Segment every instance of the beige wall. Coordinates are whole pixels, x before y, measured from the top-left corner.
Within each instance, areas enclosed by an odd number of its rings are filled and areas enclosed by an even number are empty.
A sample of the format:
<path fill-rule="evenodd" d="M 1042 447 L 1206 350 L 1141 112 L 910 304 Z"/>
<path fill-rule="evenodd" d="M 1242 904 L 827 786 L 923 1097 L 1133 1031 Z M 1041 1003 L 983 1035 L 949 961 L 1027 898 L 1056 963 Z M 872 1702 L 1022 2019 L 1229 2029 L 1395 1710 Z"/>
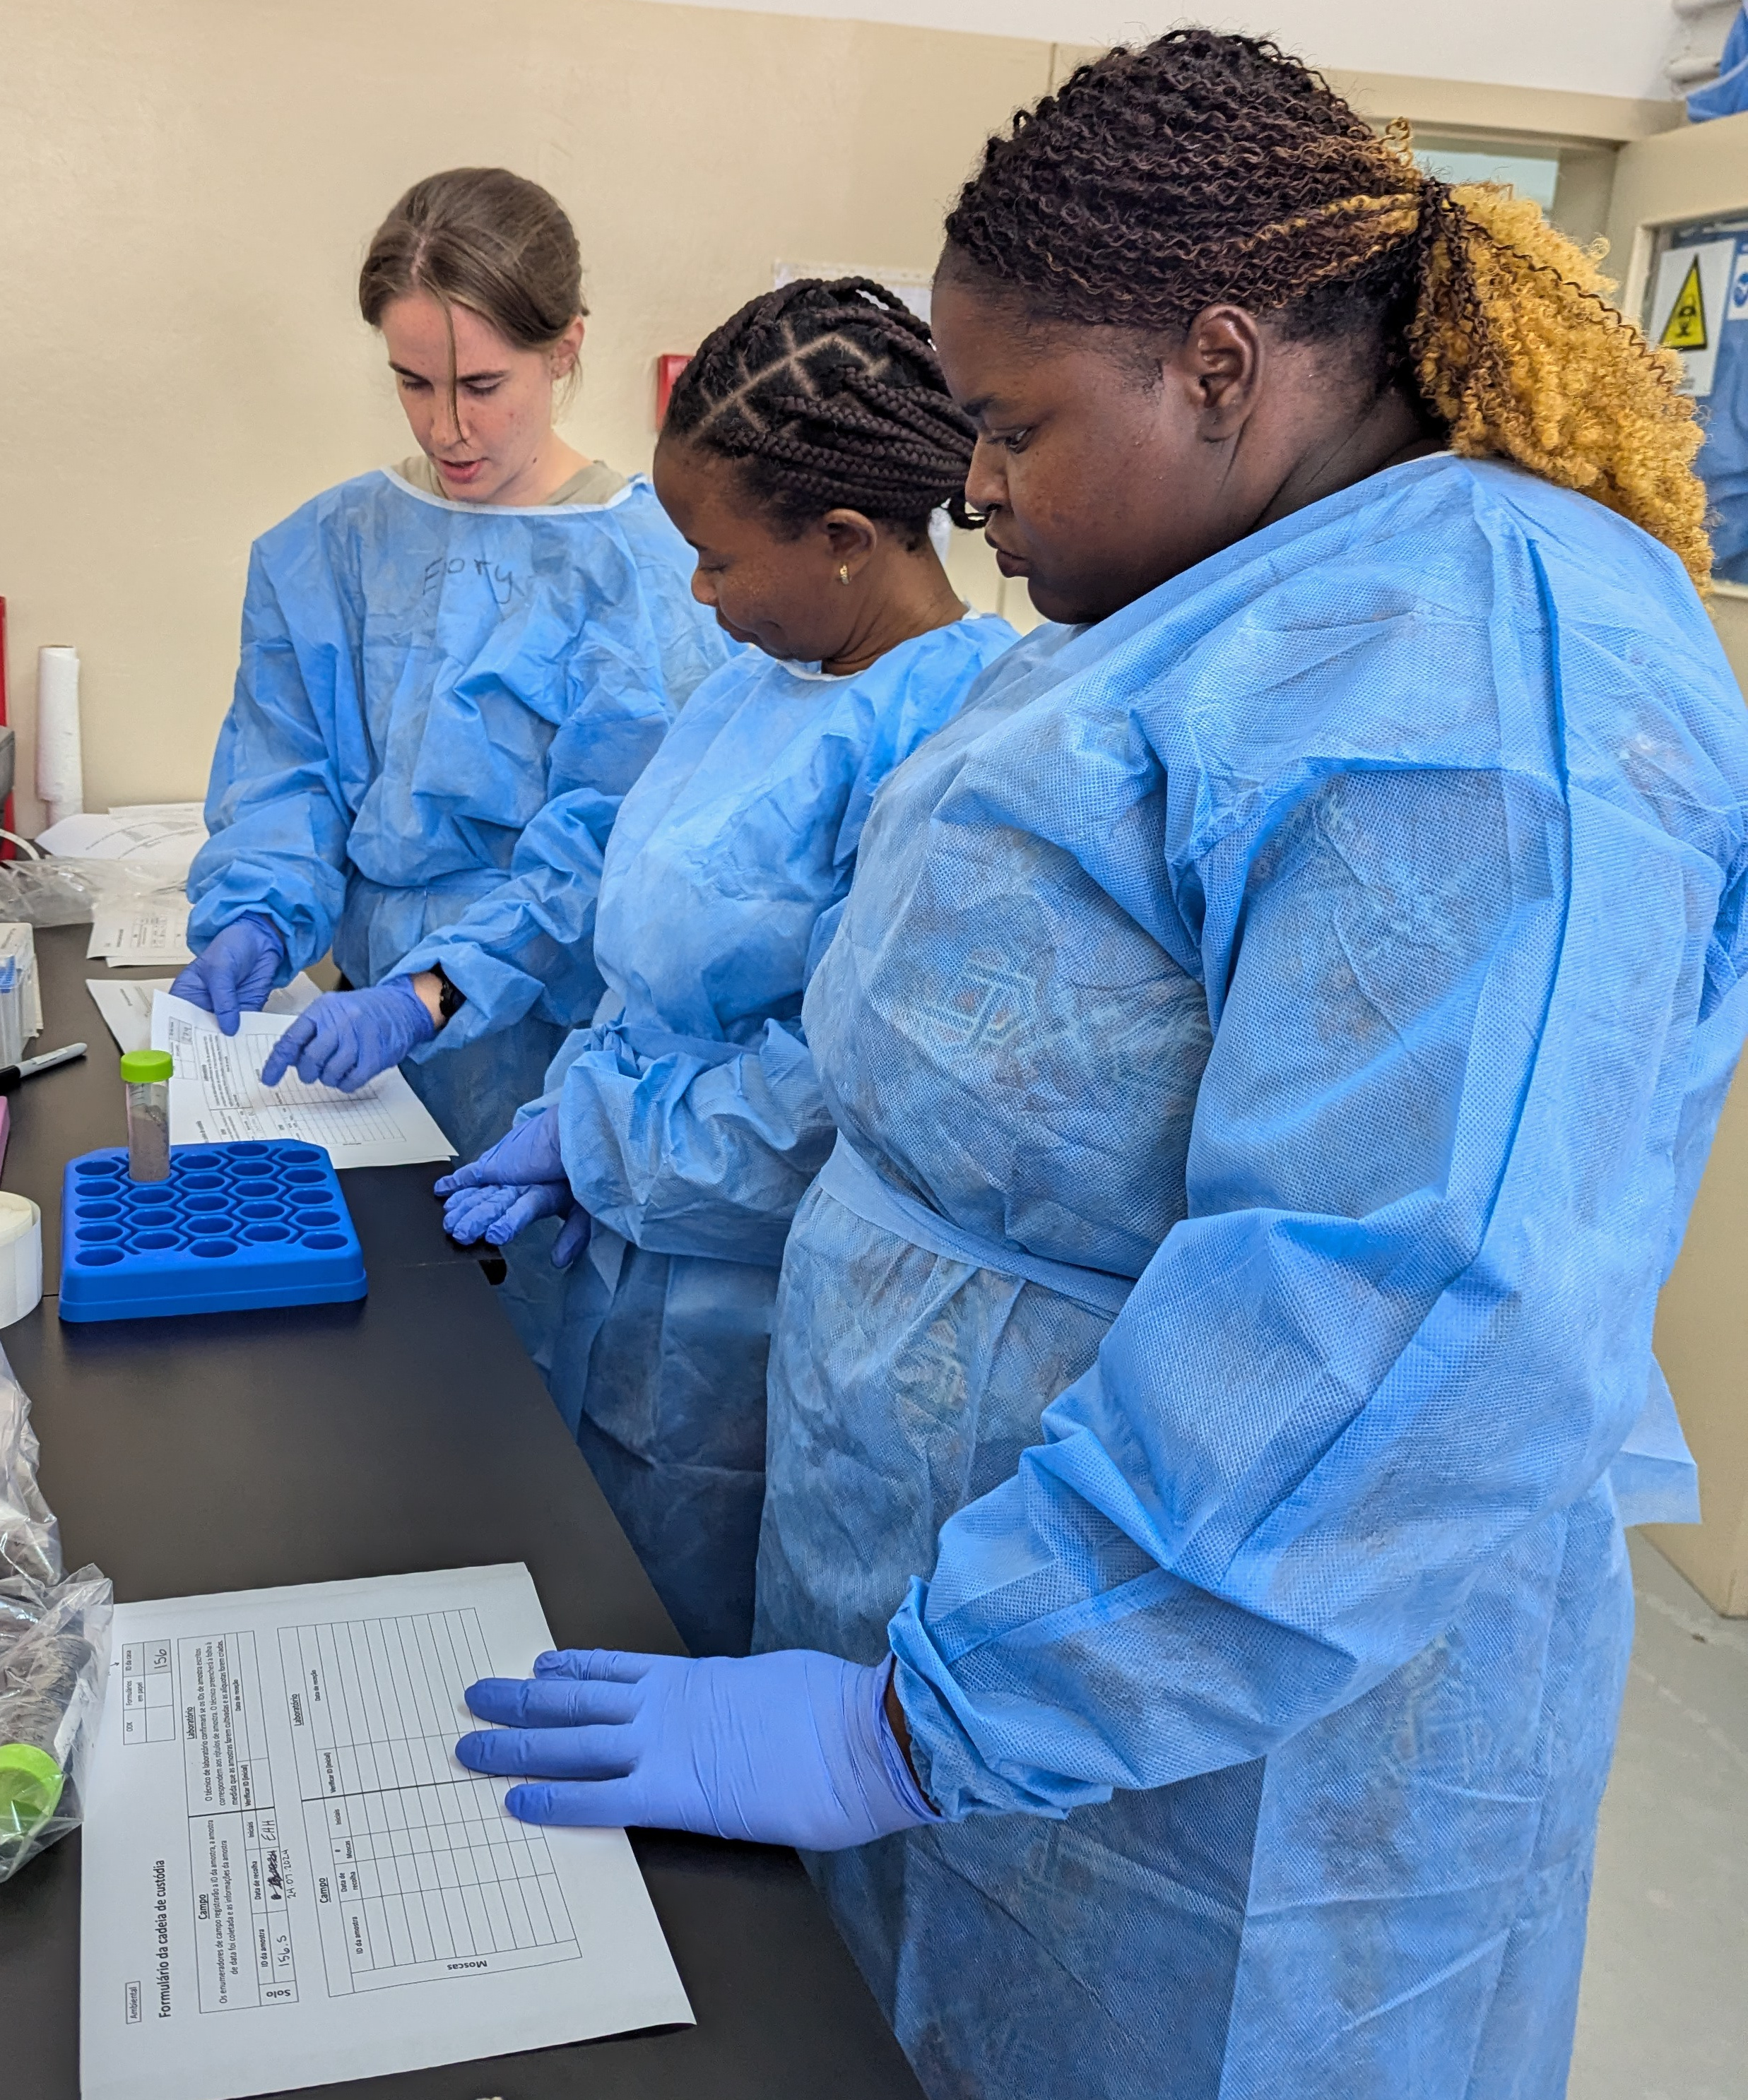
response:
<path fill-rule="evenodd" d="M 504 162 L 553 188 L 578 223 L 594 309 L 582 391 L 566 426 L 573 440 L 629 469 L 648 459 L 654 357 L 692 346 L 706 329 L 769 283 L 775 261 L 830 258 L 926 271 L 936 256 L 941 212 L 990 130 L 1083 54 L 1042 42 L 620 0 L 521 0 L 513 7 L 431 0 L 4 0 L 0 32 L 0 591 L 10 600 L 12 707 L 29 784 L 36 648 L 44 640 L 74 642 L 84 658 L 87 804 L 196 795 L 229 691 L 249 541 L 318 488 L 410 449 L 375 342 L 353 309 L 353 278 L 369 231 L 411 179 L 457 161 Z M 1356 77 L 1366 107 L 1425 121 L 1611 140 L 1640 135 L 1668 112 L 1617 97 Z M 975 602 L 1025 617 L 1023 593 L 1001 587 L 986 549 L 960 535 L 954 574 Z M 41 814 L 27 791 L 18 815 L 33 830 Z"/>
<path fill-rule="evenodd" d="M 461 162 L 503 162 L 552 188 L 577 223 L 593 309 L 583 389 L 567 424 L 573 440 L 629 470 L 648 461 L 655 355 L 682 349 L 770 282 L 774 260 L 825 256 L 927 269 L 935 258 L 942 211 L 990 129 L 1048 86 L 1051 47 L 1040 42 L 603 0 L 522 0 L 513 8 L 432 0 L 5 0 L 0 31 L 0 589 L 10 602 L 11 700 L 28 783 L 36 647 L 46 640 L 77 644 L 84 662 L 87 806 L 198 795 L 230 687 L 249 541 L 320 488 L 412 449 L 374 338 L 356 316 L 352 285 L 367 236 L 400 190 L 425 172 Z M 41 820 L 29 793 L 18 810 L 27 831 Z"/>

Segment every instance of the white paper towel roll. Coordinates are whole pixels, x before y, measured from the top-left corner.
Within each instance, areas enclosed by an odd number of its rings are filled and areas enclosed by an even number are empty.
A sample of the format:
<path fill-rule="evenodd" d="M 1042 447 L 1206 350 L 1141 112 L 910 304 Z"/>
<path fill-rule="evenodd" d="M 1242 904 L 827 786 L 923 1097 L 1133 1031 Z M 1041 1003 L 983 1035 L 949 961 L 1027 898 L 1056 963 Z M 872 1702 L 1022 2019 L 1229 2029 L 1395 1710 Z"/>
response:
<path fill-rule="evenodd" d="M 38 796 L 47 807 L 50 823 L 83 811 L 82 766 L 79 707 L 80 664 L 76 648 L 51 644 L 39 649 L 36 769 Z"/>
<path fill-rule="evenodd" d="M 33 1201 L 15 1193 L 0 1192 L 0 1329 L 22 1319 L 40 1303 L 42 1294 L 42 1250 L 40 1209 Z"/>

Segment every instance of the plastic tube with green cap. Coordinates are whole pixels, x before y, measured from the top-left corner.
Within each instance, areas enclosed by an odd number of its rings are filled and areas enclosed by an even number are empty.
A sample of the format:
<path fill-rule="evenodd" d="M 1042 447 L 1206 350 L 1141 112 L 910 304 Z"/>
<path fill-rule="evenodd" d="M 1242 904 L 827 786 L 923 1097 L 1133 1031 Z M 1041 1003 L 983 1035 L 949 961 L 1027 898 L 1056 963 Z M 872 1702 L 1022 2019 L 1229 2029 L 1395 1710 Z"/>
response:
<path fill-rule="evenodd" d="M 29 1743 L 0 1743 L 0 1850 L 26 1843 L 41 1831 L 60 1804 L 65 1777 L 58 1762 L 48 1753 Z"/>
<path fill-rule="evenodd" d="M 100 1709 L 110 1609 L 109 1585 L 93 1569 L 59 1582 L 42 1599 L 37 1622 L 15 1628 L 0 1626 L 0 1881 L 80 1820 L 74 1776 L 89 1756 L 90 1731 Z"/>
<path fill-rule="evenodd" d="M 55 1522 L 40 1492 L 36 1478 L 37 1440 L 30 1424 L 29 1401 L 0 1352 L 0 1884 L 81 1822 L 86 1782 L 106 1687 L 113 1610 L 112 1586 L 95 1566 L 65 1573 Z"/>
<path fill-rule="evenodd" d="M 169 1178 L 170 1169 L 170 1149 L 169 1084 L 174 1068 L 171 1053 L 157 1049 L 126 1052 L 119 1061 L 126 1092 L 130 1178 L 135 1182 L 162 1182 Z"/>

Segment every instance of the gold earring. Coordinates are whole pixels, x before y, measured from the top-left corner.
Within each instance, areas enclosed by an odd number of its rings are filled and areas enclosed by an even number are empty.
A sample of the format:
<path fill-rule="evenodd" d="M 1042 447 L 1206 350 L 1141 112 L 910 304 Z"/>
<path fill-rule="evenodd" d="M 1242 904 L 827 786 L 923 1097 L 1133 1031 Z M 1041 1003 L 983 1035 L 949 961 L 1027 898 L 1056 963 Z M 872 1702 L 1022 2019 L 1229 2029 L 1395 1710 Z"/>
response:
<path fill-rule="evenodd" d="M 847 562 L 841 565 L 838 572 L 838 579 L 841 585 L 848 586 L 851 580 Z"/>

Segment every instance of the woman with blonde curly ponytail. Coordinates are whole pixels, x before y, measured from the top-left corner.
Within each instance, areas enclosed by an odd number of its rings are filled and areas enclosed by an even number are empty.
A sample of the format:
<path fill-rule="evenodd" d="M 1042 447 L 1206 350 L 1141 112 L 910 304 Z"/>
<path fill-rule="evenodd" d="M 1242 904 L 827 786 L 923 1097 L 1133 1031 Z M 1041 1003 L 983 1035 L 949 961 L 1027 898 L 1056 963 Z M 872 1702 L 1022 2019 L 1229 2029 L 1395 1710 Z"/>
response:
<path fill-rule="evenodd" d="M 1585 251 L 1547 223 L 1536 204 L 1493 185 L 1451 188 L 1419 176 L 1418 210 L 1423 260 L 1420 301 L 1407 335 L 1420 395 L 1446 426 L 1450 451 L 1465 457 L 1508 459 L 1560 487 L 1583 492 L 1641 527 L 1675 552 L 1697 586 L 1708 582 L 1712 558 L 1705 529 L 1706 492 L 1693 467 L 1702 436 L 1675 352 L 1653 348 L 1608 301 L 1614 285 L 1600 271 L 1599 254 Z"/>
<path fill-rule="evenodd" d="M 651 1688 L 548 1696 L 553 1718 L 637 1711 L 621 1734 L 516 1745 L 522 1771 L 636 1770 L 634 1802 L 589 1780 L 546 1789 L 567 1819 L 664 1821 L 806 1843 L 841 1926 L 934 2100 L 1558 2100 L 1565 2083 L 1598 1806 L 1627 1664 L 1631 1608 L 1622 1524 L 1693 1515 L 1693 1472 L 1651 1349 L 1652 1317 L 1748 1022 L 1748 721 L 1696 591 L 1708 571 L 1693 417 L 1672 367 L 1609 306 L 1596 263 L 1503 191 L 1445 188 L 1272 45 L 1191 29 L 1088 64 L 994 140 L 951 214 L 932 312 L 942 372 L 978 435 L 966 489 L 1002 562 L 1052 620 L 987 670 L 955 721 L 889 776 L 863 830 L 854 885 L 801 1016 L 838 1144 L 788 1238 L 771 1352 L 756 1657 L 726 1665 L 578 1665 Z"/>

